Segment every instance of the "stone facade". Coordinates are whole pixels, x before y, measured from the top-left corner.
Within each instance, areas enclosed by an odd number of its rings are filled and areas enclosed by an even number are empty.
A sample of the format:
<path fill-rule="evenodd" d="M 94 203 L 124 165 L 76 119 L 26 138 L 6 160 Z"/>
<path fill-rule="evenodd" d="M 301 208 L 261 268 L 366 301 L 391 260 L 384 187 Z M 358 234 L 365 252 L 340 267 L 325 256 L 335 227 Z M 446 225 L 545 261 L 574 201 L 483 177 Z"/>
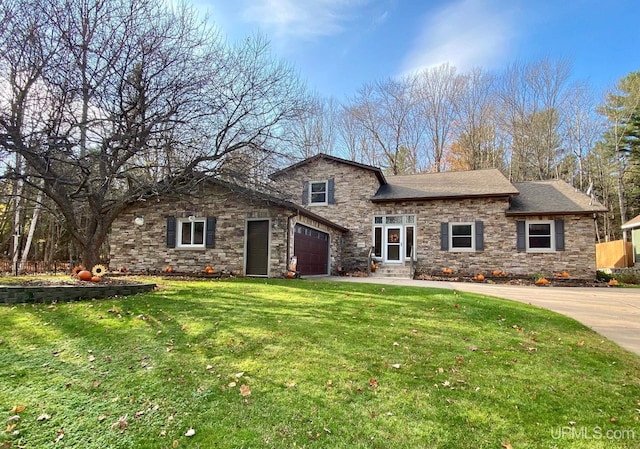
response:
<path fill-rule="evenodd" d="M 513 275 L 524 276 L 539 274 L 552 275 L 557 272 L 567 271 L 574 277 L 594 278 L 595 274 L 595 230 L 592 215 L 538 216 L 526 217 L 532 220 L 548 220 L 561 219 L 565 220 L 565 250 L 537 253 L 516 251 L 516 221 L 526 218 L 507 216 L 509 197 L 469 198 L 379 203 L 371 201 L 381 184 L 374 172 L 330 159 L 318 158 L 280 174 L 273 180 L 290 193 L 289 201 L 301 203 L 304 182 L 334 179 L 335 189 L 335 204 L 305 206 L 315 213 L 349 229 L 341 249 L 341 262 L 345 267 L 366 269 L 369 251 L 373 243 L 374 216 L 403 215 L 416 215 L 416 228 L 415 267 L 417 273 L 439 273 L 445 268 L 451 268 L 454 272 L 466 275 L 491 272 L 497 269 L 503 270 Z M 441 250 L 440 223 L 445 222 L 471 222 L 479 220 L 483 222 L 484 247 L 482 251 L 458 252 Z"/>
<path fill-rule="evenodd" d="M 318 159 L 277 177 L 274 181 L 282 191 L 289 192 L 288 200 L 301 205 L 304 182 L 334 179 L 335 187 L 334 204 L 320 205 L 306 205 L 307 209 L 333 222 L 348 228 L 349 232 L 344 235 L 340 249 L 341 260 L 340 264 L 349 269 L 357 268 L 366 269 L 368 257 L 372 242 L 372 223 L 375 206 L 370 200 L 377 190 L 380 184 L 373 172 L 346 164 L 324 159 Z"/>
<path fill-rule="evenodd" d="M 245 237 L 247 222 L 251 220 L 264 219 L 269 220 L 270 238 L 268 276 L 280 276 L 285 272 L 287 263 L 287 244 L 293 244 L 288 240 L 287 225 L 293 226 L 292 211 L 256 198 L 243 197 L 220 185 L 209 185 L 201 187 L 190 196 L 157 198 L 132 206 L 113 223 L 110 240 L 111 253 L 110 266 L 114 270 L 124 265 L 131 272 L 152 272 L 163 271 L 169 264 L 178 272 L 202 272 L 209 264 L 217 272 L 221 271 L 242 275 L 245 270 Z M 185 218 L 191 216 L 216 218 L 215 247 L 192 249 L 171 248 L 167 246 L 167 217 Z M 145 223 L 139 226 L 134 224 L 135 217 L 143 217 Z"/>
<path fill-rule="evenodd" d="M 285 273 L 289 257 L 294 254 L 294 227 L 298 223 L 329 234 L 329 273 L 335 274 L 338 268 L 366 270 L 374 238 L 374 216 L 414 216 L 415 250 L 415 266 L 417 273 L 439 273 L 446 267 L 463 276 L 491 272 L 496 269 L 520 276 L 543 274 L 548 276 L 558 272 L 568 271 L 572 277 L 593 278 L 595 274 L 595 230 L 592 214 L 543 215 L 522 217 L 509 215 L 510 200 L 507 193 L 493 197 L 456 198 L 381 202 L 372 201 L 381 184 L 381 172 L 331 157 L 311 159 L 274 175 L 273 181 L 279 191 L 288 192 L 288 203 L 267 200 L 260 196 L 242 195 L 221 185 L 212 183 L 204 185 L 190 196 L 158 198 L 134 205 L 113 223 L 111 238 L 111 269 L 124 266 L 132 272 L 161 271 L 168 265 L 181 272 L 202 272 L 207 265 L 213 266 L 216 272 L 223 271 L 240 275 L 246 271 L 245 251 L 247 223 L 252 220 L 269 220 L 269 249 L 268 276 L 280 276 Z M 215 248 L 190 249 L 171 248 L 167 246 L 167 217 L 185 218 L 191 215 L 216 218 Z M 565 250 L 544 252 L 519 252 L 517 246 L 517 220 L 564 220 Z M 483 249 L 457 252 L 441 249 L 441 224 L 453 222 L 482 222 Z M 322 205 L 303 205 L 305 183 L 332 180 L 332 200 Z M 144 225 L 134 225 L 135 217 L 144 217 Z"/>

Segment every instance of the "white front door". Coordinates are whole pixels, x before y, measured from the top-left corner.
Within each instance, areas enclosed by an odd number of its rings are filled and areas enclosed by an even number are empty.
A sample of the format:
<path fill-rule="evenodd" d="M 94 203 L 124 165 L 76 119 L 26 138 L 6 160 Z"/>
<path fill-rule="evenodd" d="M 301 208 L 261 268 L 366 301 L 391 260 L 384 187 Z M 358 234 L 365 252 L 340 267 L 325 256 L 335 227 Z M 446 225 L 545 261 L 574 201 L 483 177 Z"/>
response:
<path fill-rule="evenodd" d="M 402 227 L 385 227 L 385 253 L 384 262 L 402 262 Z"/>

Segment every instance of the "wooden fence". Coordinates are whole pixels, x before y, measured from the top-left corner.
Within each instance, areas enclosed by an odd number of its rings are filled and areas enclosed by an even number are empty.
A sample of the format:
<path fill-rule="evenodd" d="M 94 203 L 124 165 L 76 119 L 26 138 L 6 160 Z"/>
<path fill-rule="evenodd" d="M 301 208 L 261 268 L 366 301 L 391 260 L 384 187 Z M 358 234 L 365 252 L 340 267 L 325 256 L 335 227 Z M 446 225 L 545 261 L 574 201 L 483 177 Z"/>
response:
<path fill-rule="evenodd" d="M 633 250 L 631 242 L 626 243 L 622 240 L 617 240 L 609 242 L 596 244 L 596 265 L 598 269 L 607 268 L 624 268 L 633 266 Z"/>

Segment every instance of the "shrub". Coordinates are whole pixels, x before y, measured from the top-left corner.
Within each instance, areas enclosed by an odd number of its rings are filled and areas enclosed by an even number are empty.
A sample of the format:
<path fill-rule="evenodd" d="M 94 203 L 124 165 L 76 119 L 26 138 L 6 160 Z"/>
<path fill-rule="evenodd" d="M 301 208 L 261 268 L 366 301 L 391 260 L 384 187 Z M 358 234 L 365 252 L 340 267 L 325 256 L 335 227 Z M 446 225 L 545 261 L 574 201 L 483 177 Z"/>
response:
<path fill-rule="evenodd" d="M 621 283 L 628 284 L 640 284 L 640 274 L 638 271 L 631 269 L 626 269 L 616 273 L 614 277 Z"/>

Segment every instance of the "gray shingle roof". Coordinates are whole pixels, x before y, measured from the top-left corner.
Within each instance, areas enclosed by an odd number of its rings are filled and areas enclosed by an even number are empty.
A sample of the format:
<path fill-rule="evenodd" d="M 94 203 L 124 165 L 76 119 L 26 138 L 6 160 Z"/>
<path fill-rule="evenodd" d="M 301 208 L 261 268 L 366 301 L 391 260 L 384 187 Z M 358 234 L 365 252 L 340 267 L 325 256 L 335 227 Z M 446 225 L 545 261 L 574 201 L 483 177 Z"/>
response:
<path fill-rule="evenodd" d="M 507 215 L 523 215 L 544 214 L 548 215 L 569 213 L 574 214 L 582 214 L 608 211 L 605 207 L 600 203 L 561 180 L 550 180 L 544 181 L 519 182 L 513 184 L 521 194 L 511 198 L 511 206 L 507 211 Z"/>
<path fill-rule="evenodd" d="M 517 195 L 518 191 L 500 171 L 495 169 L 480 170 L 393 176 L 387 177 L 387 184 L 381 186 L 371 201 L 376 202 L 429 199 L 441 199 L 467 197 L 491 197 Z"/>

